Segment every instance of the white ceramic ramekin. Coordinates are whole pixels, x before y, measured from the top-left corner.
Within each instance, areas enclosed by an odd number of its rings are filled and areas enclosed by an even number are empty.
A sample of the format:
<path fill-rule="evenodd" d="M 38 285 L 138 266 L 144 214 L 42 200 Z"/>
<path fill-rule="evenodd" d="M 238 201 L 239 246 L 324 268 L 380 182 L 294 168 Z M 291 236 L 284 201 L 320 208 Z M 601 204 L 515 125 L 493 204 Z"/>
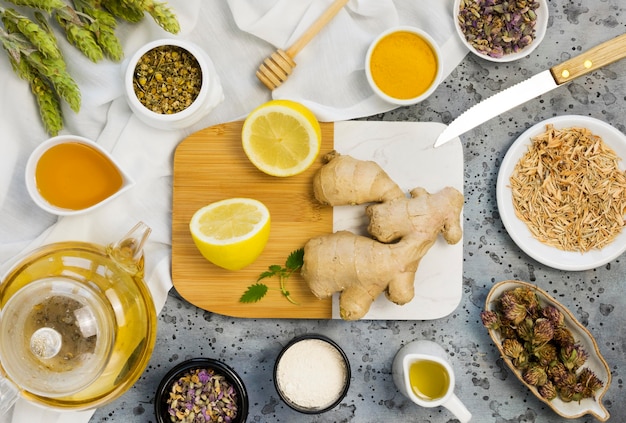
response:
<path fill-rule="evenodd" d="M 366 55 L 365 66 L 366 76 L 369 84 L 373 91 L 382 99 L 390 103 L 403 106 L 416 104 L 424 100 L 432 94 L 438 86 L 441 81 L 442 75 L 442 56 L 441 51 L 434 39 L 427 33 L 419 28 L 408 26 L 398 26 L 386 30 L 374 39 L 369 48 Z M 379 43 L 382 39 L 396 32 L 408 32 L 416 35 L 426 42 L 432 50 L 437 60 L 437 67 L 435 77 L 428 89 L 421 94 L 415 97 L 406 99 L 393 97 L 381 90 L 375 82 L 371 70 L 371 62 L 372 54 Z M 398 59 L 399 63 L 402 60 Z"/>
<path fill-rule="evenodd" d="M 127 101 L 131 109 L 140 120 L 149 125 L 156 128 L 166 130 L 184 129 L 196 123 L 206 116 L 223 101 L 224 97 L 222 86 L 213 63 L 207 54 L 197 45 L 188 41 L 176 39 L 159 39 L 146 44 L 137 50 L 128 62 L 124 75 L 124 87 Z M 136 96 L 133 85 L 134 74 L 137 63 L 144 54 L 153 49 L 165 45 L 170 45 L 179 47 L 191 53 L 197 60 L 202 72 L 202 82 L 199 94 L 191 105 L 178 113 L 170 114 L 162 114 L 154 112 L 143 105 Z"/>

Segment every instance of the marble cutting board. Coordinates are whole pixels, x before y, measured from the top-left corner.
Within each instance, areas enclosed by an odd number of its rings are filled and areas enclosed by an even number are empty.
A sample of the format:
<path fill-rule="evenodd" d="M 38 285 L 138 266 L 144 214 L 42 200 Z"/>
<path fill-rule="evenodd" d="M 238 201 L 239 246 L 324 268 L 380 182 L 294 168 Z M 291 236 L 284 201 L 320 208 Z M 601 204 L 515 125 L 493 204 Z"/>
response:
<path fill-rule="evenodd" d="M 363 234 L 368 223 L 362 206 L 323 207 L 313 200 L 311 184 L 312 175 L 322 164 L 321 156 L 333 149 L 360 159 L 375 160 L 405 191 L 421 185 L 431 193 L 450 185 L 463 192 L 463 150 L 458 139 L 434 150 L 432 144 L 445 125 L 438 123 L 406 122 L 347 121 L 322 124 L 322 147 L 319 160 L 303 174 L 289 178 L 274 178 L 260 173 L 247 162 L 240 145 L 241 122 L 233 122 L 204 129 L 182 141 L 175 152 L 174 169 L 172 223 L 172 275 L 175 289 L 195 306 L 217 313 L 238 317 L 261 318 L 339 318 L 337 295 L 331 300 L 319 300 L 312 296 L 299 275 L 291 278 L 287 287 L 299 305 L 290 304 L 274 289 L 258 303 L 242 304 L 237 299 L 268 265 L 282 263 L 290 252 L 300 247 L 312 236 L 344 229 Z M 188 221 L 195 210 L 213 201 L 234 196 L 250 196 L 266 203 L 272 216 L 272 233 L 267 247 L 257 262 L 242 271 L 232 272 L 221 269 L 204 260 L 196 250 L 188 231 Z M 422 260 L 416 276 L 416 295 L 412 302 L 403 306 L 390 303 L 383 295 L 375 301 L 365 319 L 404 320 L 425 320 L 441 318 L 452 312 L 460 302 L 462 293 L 463 240 L 451 247 L 441 236 Z M 264 279 L 264 283 L 273 288 L 278 286 L 278 280 Z"/>

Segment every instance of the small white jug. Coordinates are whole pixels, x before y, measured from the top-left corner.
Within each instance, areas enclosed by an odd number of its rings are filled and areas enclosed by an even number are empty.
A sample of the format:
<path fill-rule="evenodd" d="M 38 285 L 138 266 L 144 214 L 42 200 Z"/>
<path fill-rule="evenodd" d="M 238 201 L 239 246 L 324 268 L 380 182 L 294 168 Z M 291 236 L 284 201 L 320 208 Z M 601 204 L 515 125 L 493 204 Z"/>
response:
<path fill-rule="evenodd" d="M 437 343 L 426 340 L 417 340 L 409 343 L 399 350 L 394 359 L 392 367 L 393 379 L 396 386 L 401 393 L 415 403 L 423 407 L 433 407 L 442 406 L 448 409 L 462 423 L 470 422 L 471 414 L 454 393 L 455 379 L 454 372 L 448 360 L 446 351 Z M 423 395 L 416 394 L 410 376 L 412 364 L 426 362 L 431 363 L 433 368 L 441 370 L 442 381 L 433 381 L 444 388 L 441 394 L 434 398 L 429 399 Z"/>

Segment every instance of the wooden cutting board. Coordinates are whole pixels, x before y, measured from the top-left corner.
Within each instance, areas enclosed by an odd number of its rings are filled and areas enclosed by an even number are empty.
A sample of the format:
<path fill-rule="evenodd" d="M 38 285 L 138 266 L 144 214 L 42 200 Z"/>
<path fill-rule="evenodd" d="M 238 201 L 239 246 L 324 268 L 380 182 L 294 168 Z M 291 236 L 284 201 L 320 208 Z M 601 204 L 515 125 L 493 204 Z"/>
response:
<path fill-rule="evenodd" d="M 313 175 L 322 164 L 322 156 L 334 148 L 334 123 L 322 123 L 322 146 L 318 159 L 308 170 L 299 175 L 286 178 L 273 177 L 260 172 L 249 162 L 242 149 L 240 136 L 243 122 L 231 122 L 207 128 L 193 134 L 181 142 L 175 151 L 173 169 L 172 248 L 172 277 L 175 288 L 186 300 L 200 308 L 216 313 L 237 317 L 272 318 L 332 318 L 332 299 L 319 300 L 310 293 L 299 273 L 292 275 L 286 285 L 297 305 L 291 303 L 280 294 L 278 278 L 263 279 L 270 289 L 267 295 L 258 303 L 240 303 L 239 298 L 267 267 L 274 264 L 283 264 L 290 253 L 301 247 L 313 236 L 333 232 L 332 208 L 319 205 L 313 198 L 312 183 Z M 271 233 L 266 249 L 255 263 L 240 271 L 230 271 L 219 268 L 203 258 L 195 246 L 189 232 L 188 224 L 194 212 L 209 203 L 231 197 L 247 197 L 259 200 L 267 206 L 271 215 Z"/>

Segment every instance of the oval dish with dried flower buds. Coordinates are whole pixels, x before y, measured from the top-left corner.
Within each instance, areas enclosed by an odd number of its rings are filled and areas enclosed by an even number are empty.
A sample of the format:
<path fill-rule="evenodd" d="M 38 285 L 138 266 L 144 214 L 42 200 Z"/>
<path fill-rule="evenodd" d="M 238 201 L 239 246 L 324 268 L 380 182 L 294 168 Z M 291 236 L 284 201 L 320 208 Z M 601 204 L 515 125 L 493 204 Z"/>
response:
<path fill-rule="evenodd" d="M 608 365 L 602 356 L 592 335 L 573 315 L 569 310 L 548 294 L 536 286 L 525 282 L 509 280 L 498 283 L 491 288 L 486 300 L 485 309 L 481 314 L 481 318 L 504 361 L 518 378 L 536 396 L 561 416 L 567 418 L 577 418 L 589 413 L 602 422 L 608 420 L 610 416 L 601 400 L 610 386 L 611 374 Z"/>

